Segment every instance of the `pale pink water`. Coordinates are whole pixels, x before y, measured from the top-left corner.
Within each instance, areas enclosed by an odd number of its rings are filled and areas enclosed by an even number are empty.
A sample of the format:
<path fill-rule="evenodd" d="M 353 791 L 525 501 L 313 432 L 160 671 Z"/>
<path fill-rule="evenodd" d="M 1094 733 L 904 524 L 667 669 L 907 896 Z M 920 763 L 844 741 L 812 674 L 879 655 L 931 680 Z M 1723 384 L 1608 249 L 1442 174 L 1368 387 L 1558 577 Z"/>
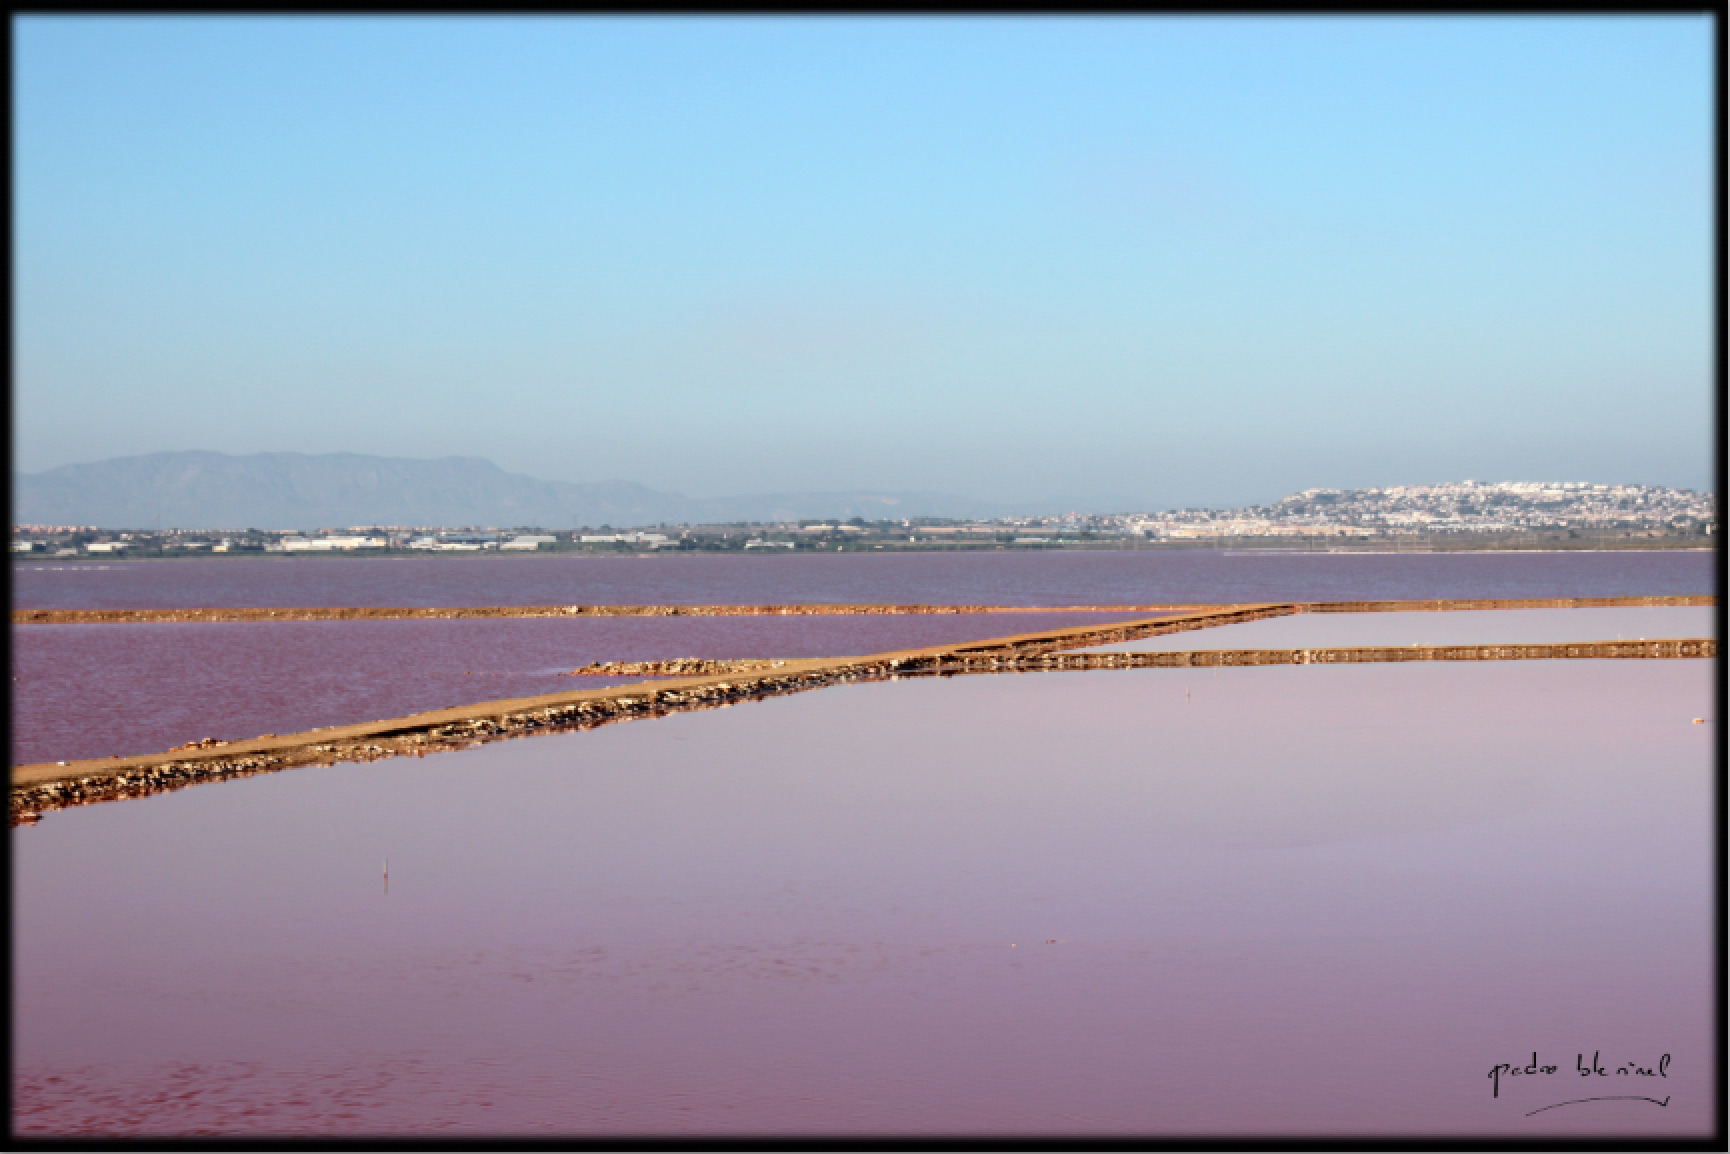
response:
<path fill-rule="evenodd" d="M 1710 638 L 1717 635 L 1719 610 L 1714 606 L 1644 606 L 1628 607 L 1421 611 L 1354 613 L 1302 613 L 1090 647 L 1094 651 L 1158 651 L 1247 648 L 1298 648 L 1324 646 L 1519 645 L 1615 640 Z"/>
<path fill-rule="evenodd" d="M 1679 595 L 1712 593 L 1716 582 L 1716 554 L 1704 551 L 1385 554 L 1143 550 L 1124 552 L 797 554 L 773 556 L 712 555 L 362 558 L 277 557 L 63 564 L 40 559 L 13 563 L 13 604 L 19 608 L 86 608 L 346 606 L 469 606 L 535 604 L 640 604 L 771 603 L 1065 605 L 1203 603 L 1300 600 Z"/>
<path fill-rule="evenodd" d="M 159 752 L 204 737 L 232 740 L 375 720 L 474 702 L 562 692 L 635 680 L 560 676 L 564 672 L 600 661 L 822 657 L 870 654 L 1151 616 L 1017 613 L 988 615 L 670 618 L 508 619 L 170 623 L 23 626 L 13 629 L 12 764 Z"/>
<path fill-rule="evenodd" d="M 1714 1066 L 1714 666 L 1708 661 L 1574 661 L 1038 674 L 872 684 L 415 760 L 304 770 L 50 815 L 14 833 L 14 1123 L 18 1134 L 1234 1134 L 1561 1137 L 1709 1134 L 1723 1073 Z M 1488 1072 L 1538 1052 L 1559 1074 L 1504 1080 L 1495 1098 Z M 1666 1055 L 1666 1079 L 1615 1076 L 1617 1066 Z M 1612 1093 L 1668 1100 L 1596 1102 L 1528 1113 L 1567 1100 Z M 1573 1064 L 1598 1053 L 1611 1074 L 1582 1079 Z"/>

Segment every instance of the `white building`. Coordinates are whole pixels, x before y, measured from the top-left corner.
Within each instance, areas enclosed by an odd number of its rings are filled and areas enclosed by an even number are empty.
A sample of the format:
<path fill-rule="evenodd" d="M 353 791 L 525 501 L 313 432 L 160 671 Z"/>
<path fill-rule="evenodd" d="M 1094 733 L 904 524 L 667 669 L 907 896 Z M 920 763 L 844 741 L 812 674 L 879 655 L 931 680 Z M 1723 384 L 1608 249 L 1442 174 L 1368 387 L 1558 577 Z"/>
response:
<path fill-rule="evenodd" d="M 520 535 L 499 546 L 501 550 L 517 550 L 532 551 L 536 550 L 543 544 L 551 545 L 556 543 L 556 537 L 548 535 Z"/>
<path fill-rule="evenodd" d="M 322 538 L 309 538 L 299 537 L 285 538 L 279 543 L 284 551 L 323 551 L 385 548 L 387 543 L 384 538 L 355 536 L 330 536 Z"/>
<path fill-rule="evenodd" d="M 646 544 L 656 548 L 671 542 L 666 534 L 641 532 L 624 533 L 600 535 L 581 535 L 578 540 L 582 543 L 627 543 Z"/>

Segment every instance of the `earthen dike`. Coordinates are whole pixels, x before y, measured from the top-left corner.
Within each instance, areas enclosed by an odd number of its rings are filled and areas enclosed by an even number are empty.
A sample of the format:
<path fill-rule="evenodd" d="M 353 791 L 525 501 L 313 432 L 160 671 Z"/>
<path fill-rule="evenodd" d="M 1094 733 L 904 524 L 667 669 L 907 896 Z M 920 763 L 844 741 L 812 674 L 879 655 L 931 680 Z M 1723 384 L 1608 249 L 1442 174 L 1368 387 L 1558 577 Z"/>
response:
<path fill-rule="evenodd" d="M 1162 611 L 1162 617 L 861 657 L 788 660 L 765 671 L 740 670 L 461 706 L 379 721 L 174 750 L 163 754 L 13 767 L 10 813 L 13 825 L 31 824 L 48 810 L 142 796 L 198 784 L 311 765 L 325 766 L 465 748 L 503 738 L 592 728 L 599 725 L 758 700 L 838 684 L 916 676 L 1186 666 L 1218 666 L 1456 660 L 1716 658 L 1718 642 L 1710 638 L 1519 645 L 1473 645 L 1090 653 L 1063 651 L 1305 612 L 1357 612 L 1716 605 L 1714 596 L 1677 597 L 1276 603 L 1212 607 L 1136 606 L 1066 607 L 1075 612 Z M 726 616 L 864 612 L 1052 612 L 1003 607 L 775 606 L 612 606 L 608 607 L 504 607 L 493 610 L 15 610 L 14 624 L 93 623 L 134 620 L 161 621 L 359 619 L 378 617 L 710 615 Z M 139 615 L 67 618 L 60 614 Z"/>
<path fill-rule="evenodd" d="M 1207 609 L 1212 606 L 1072 606 L 1037 608 L 972 605 L 609 605 L 442 607 L 359 607 L 99 609 L 59 609 L 13 610 L 13 625 L 292 621 L 604 617 L 673 617 L 1020 614 L 1042 613 L 1161 612 Z"/>

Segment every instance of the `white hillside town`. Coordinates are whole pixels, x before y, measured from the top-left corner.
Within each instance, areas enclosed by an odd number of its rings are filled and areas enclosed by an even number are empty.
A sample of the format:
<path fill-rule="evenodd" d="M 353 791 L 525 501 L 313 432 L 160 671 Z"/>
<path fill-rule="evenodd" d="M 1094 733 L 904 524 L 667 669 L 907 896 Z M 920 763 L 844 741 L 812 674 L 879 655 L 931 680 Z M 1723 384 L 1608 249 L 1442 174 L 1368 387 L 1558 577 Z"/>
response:
<path fill-rule="evenodd" d="M 1487 484 L 1469 480 L 1455 483 L 1356 490 L 1310 489 L 1269 505 L 1230 510 L 1190 510 L 1122 518 L 1124 528 L 1152 537 L 1320 535 L 1487 532 L 1522 532 L 1537 529 L 1646 529 L 1677 526 L 1709 527 L 1716 522 L 1716 497 L 1684 489 L 1577 482 L 1506 482 Z"/>

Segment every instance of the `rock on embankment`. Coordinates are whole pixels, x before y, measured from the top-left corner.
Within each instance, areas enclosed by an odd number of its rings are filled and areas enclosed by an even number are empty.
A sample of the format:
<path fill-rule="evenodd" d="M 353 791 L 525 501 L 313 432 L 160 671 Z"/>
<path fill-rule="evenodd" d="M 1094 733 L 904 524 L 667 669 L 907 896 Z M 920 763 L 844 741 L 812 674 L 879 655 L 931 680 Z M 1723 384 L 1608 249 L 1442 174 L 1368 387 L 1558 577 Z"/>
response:
<path fill-rule="evenodd" d="M 605 662 L 593 663 L 561 675 L 566 676 L 684 676 L 749 672 L 780 668 L 788 663 L 783 660 L 715 660 L 696 658 L 681 658 L 668 660 Z"/>

